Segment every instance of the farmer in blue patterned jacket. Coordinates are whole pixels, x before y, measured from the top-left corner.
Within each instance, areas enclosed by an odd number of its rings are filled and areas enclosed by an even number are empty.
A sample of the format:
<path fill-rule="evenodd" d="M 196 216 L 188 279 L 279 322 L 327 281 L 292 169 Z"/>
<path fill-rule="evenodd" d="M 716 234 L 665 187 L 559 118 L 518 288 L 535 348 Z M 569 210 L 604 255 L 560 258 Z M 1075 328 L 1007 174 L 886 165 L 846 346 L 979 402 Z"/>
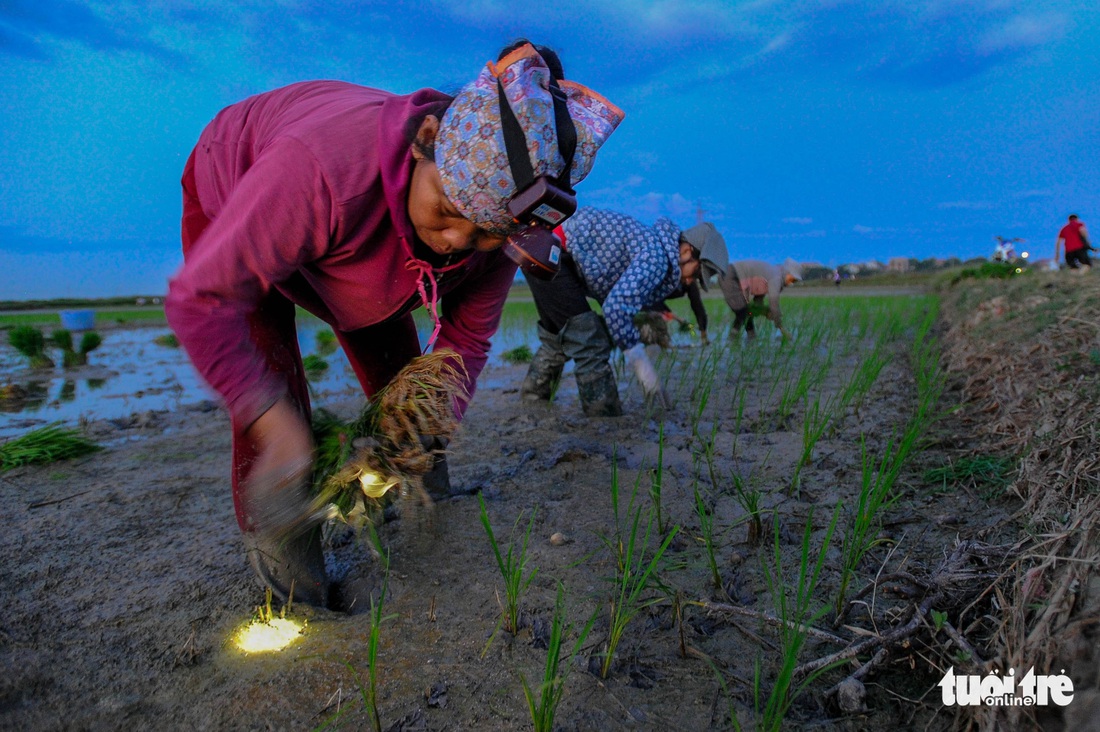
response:
<path fill-rule="evenodd" d="M 684 231 L 662 217 L 651 228 L 624 214 L 584 207 L 578 210 L 558 231 L 564 236 L 564 252 L 559 273 L 552 281 L 528 280 L 539 316 L 538 330 L 541 343 L 520 392 L 527 399 L 548 400 L 570 358 L 574 360 L 579 396 L 584 413 L 589 416 L 619 416 L 622 412 L 616 383 L 609 359 L 613 346 L 621 348 L 648 398 L 662 395 L 654 367 L 646 353 L 633 317 L 643 309 L 658 305 L 677 288 L 725 271 L 729 257 L 723 238 L 711 223 L 702 223 Z M 588 296 L 602 304 L 603 319 L 590 308 Z"/>

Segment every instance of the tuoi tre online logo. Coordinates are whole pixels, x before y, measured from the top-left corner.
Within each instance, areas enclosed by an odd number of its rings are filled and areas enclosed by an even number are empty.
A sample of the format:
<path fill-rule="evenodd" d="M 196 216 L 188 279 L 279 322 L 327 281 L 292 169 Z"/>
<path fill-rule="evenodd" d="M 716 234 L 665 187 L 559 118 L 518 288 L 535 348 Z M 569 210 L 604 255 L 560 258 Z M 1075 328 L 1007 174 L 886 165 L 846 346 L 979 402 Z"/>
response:
<path fill-rule="evenodd" d="M 971 675 L 956 675 L 952 666 L 938 684 L 941 688 L 943 705 L 956 706 L 1045 706 L 1051 703 L 1061 706 L 1068 706 L 1073 701 L 1073 684 L 1071 679 L 1063 673 L 1055 675 L 1034 674 L 1034 668 L 1029 669 L 1019 680 L 1015 678 L 1015 669 L 1010 668 L 1007 676 L 1001 676 L 995 672 L 985 676 Z"/>

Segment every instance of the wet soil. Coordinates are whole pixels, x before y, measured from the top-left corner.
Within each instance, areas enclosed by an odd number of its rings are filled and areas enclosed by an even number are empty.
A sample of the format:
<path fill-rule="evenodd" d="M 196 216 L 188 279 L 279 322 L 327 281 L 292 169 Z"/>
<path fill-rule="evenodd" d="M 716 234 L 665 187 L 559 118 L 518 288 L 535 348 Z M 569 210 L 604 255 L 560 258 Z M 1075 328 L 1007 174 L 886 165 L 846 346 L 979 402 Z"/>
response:
<path fill-rule="evenodd" d="M 868 397 L 821 440 L 794 493 L 788 486 L 802 447 L 801 413 L 778 415 L 764 375 L 721 370 L 701 419 L 692 414 L 693 367 L 703 349 L 678 349 L 667 381 L 677 405 L 658 411 L 643 403 L 637 384 L 620 371 L 625 417 L 585 419 L 569 376 L 551 405 L 523 403 L 517 394 L 526 366 L 491 365 L 451 447 L 451 483 L 480 493 L 498 540 L 505 546 L 531 522 L 529 566 L 539 571 L 522 597 L 523 622 L 515 635 L 498 628 L 504 589 L 473 495 L 455 497 L 385 524 L 380 532 L 391 566 L 378 654 L 378 710 L 383 730 L 507 730 L 531 728 L 521 677 L 536 685 L 542 678 L 549 624 L 559 583 L 565 588 L 570 623 L 565 656 L 589 616 L 597 619 L 577 658 L 562 663 L 570 671 L 555 722 L 558 729 L 729 729 L 731 711 L 751 727 L 754 677 L 759 663 L 765 696 L 775 677 L 779 643 L 774 625 L 752 617 L 707 612 L 697 602 L 722 603 L 765 615 L 775 611 L 764 568 L 780 551 L 787 583 L 795 582 L 800 538 L 809 520 L 816 548 L 839 501 L 850 502 L 860 486 L 862 433 L 870 450 L 880 449 L 912 411 L 912 380 L 901 343 Z M 265 600 L 245 563 L 228 486 L 230 444 L 227 419 L 212 402 L 200 402 L 122 420 L 90 422 L 89 434 L 107 449 L 85 459 L 0 473 L 0 579 L 3 601 L 0 625 L 0 729 L 313 729 L 339 715 L 339 729 L 371 729 L 360 693 L 368 677 L 369 599 L 348 614 L 294 607 L 289 615 L 306 623 L 302 636 L 282 652 L 249 655 L 236 648 L 233 636 Z M 881 543 L 861 569 L 858 587 L 884 564 L 935 563 L 962 537 L 991 537 L 1006 515 L 968 491 L 937 492 L 920 480 L 922 468 L 937 461 L 934 446 L 903 473 L 904 496 L 891 509 Z M 821 694 L 853 669 L 830 671 L 796 699 L 784 728 L 887 729 L 950 725 L 934 692 L 938 676 L 917 650 L 899 652 L 869 681 L 865 710 L 841 714 Z M 652 471 L 661 460 L 663 528 L 678 526 L 659 576 L 665 590 L 645 594 L 655 601 L 630 622 L 606 679 L 595 672 L 604 649 L 619 537 L 627 536 L 631 503 L 649 508 Z M 333 575 L 379 593 L 381 564 L 355 537 L 334 529 L 328 551 Z M 733 472 L 761 491 L 765 542 L 750 545 L 746 513 L 731 490 Z M 696 502 L 695 490 L 713 515 L 719 588 L 714 584 Z M 826 603 L 835 589 L 839 552 L 834 544 L 827 555 L 818 600 Z M 860 355 L 855 349 L 820 388 L 835 390 Z M 324 404 L 348 418 L 361 406 L 356 397 L 333 397 Z M 822 657 L 839 647 L 811 637 L 799 660 Z M 762 338 L 746 347 L 779 351 L 780 342 Z M 713 481 L 702 446 L 713 437 Z M 611 486 L 618 480 L 618 522 Z"/>

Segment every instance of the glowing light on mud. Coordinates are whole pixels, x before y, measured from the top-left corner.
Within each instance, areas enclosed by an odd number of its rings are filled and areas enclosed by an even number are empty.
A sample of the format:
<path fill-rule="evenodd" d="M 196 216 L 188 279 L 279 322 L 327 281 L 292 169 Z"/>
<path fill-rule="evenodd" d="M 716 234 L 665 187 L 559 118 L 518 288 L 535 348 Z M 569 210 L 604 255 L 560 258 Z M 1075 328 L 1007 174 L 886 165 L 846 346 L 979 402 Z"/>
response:
<path fill-rule="evenodd" d="M 254 620 L 240 630 L 235 641 L 239 649 L 247 653 L 273 652 L 282 650 L 288 646 L 301 635 L 303 629 L 302 625 L 292 620 L 280 618 L 274 618 L 266 622 Z"/>

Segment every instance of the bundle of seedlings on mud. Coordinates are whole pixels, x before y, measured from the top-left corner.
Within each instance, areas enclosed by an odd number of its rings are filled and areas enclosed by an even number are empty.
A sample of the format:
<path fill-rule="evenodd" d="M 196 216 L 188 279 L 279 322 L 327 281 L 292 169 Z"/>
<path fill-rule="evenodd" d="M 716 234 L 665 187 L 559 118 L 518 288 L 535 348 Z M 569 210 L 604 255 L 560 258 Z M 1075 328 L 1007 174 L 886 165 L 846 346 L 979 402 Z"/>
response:
<path fill-rule="evenodd" d="M 331 329 L 322 329 L 317 332 L 315 339 L 316 347 L 316 353 L 322 357 L 333 354 L 337 350 L 338 342 L 336 335 Z"/>
<path fill-rule="evenodd" d="M 402 508 L 430 508 L 433 502 L 424 488 L 423 479 L 431 471 L 458 424 L 454 409 L 454 400 L 465 396 L 465 372 L 460 355 L 448 349 L 442 349 L 413 359 L 380 391 L 369 400 L 357 419 L 347 425 L 325 410 L 318 410 L 313 425 L 317 452 L 314 464 L 315 511 L 322 511 L 333 505 L 336 517 L 356 529 L 378 522 L 386 505 L 395 503 Z"/>
<path fill-rule="evenodd" d="M 102 337 L 94 331 L 88 331 L 83 334 L 79 346 L 75 349 L 72 334 L 68 329 L 57 329 L 51 335 L 51 342 L 63 352 L 63 368 L 69 368 L 88 364 L 88 354 L 100 346 L 102 342 Z"/>
<path fill-rule="evenodd" d="M 318 380 L 326 373 L 329 368 L 329 364 L 322 356 L 315 354 L 309 354 L 302 358 L 303 370 L 308 380 Z"/>
<path fill-rule="evenodd" d="M 502 360 L 510 364 L 517 364 L 530 363 L 533 358 L 533 353 L 528 345 L 522 343 L 521 345 L 503 352 L 501 355 Z"/>
<path fill-rule="evenodd" d="M 678 317 L 670 312 L 665 312 L 645 310 L 637 313 L 632 320 L 639 330 L 641 342 L 647 345 L 657 345 L 664 349 L 670 348 L 672 344 L 669 329 L 669 321 L 677 322 L 679 332 L 695 334 L 695 327 L 688 321 Z"/>
<path fill-rule="evenodd" d="M 28 432 L 18 438 L 12 438 L 0 443 L 0 472 L 24 465 L 50 463 L 56 461 L 78 457 L 100 450 L 99 446 L 85 438 L 78 430 L 61 427 L 60 422 Z"/>
<path fill-rule="evenodd" d="M 14 327 L 9 333 L 9 342 L 12 347 L 27 359 L 31 368 L 51 368 L 55 365 L 53 361 L 45 352 L 45 339 L 40 329 L 25 325 Z"/>

